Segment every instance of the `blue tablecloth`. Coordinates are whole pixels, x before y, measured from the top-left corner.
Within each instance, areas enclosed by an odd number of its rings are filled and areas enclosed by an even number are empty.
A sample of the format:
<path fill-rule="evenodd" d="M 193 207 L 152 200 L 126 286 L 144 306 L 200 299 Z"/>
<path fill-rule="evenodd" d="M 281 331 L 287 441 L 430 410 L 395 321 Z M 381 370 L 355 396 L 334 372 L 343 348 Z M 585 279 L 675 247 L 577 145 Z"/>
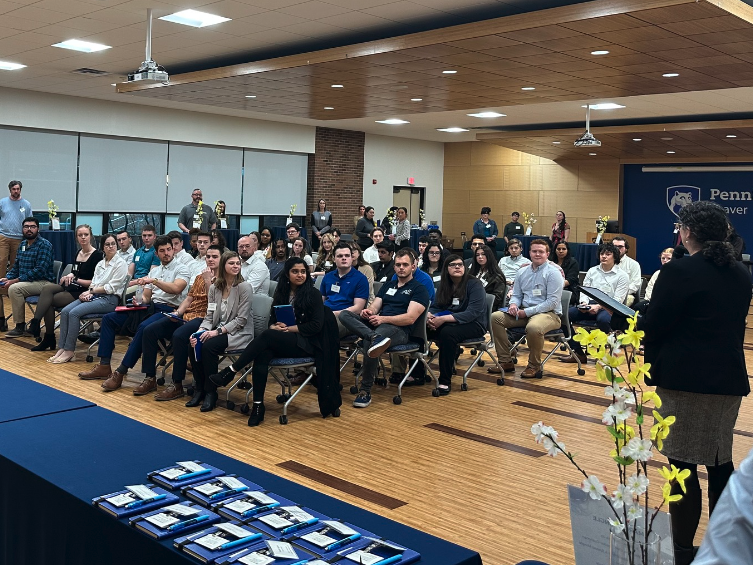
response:
<path fill-rule="evenodd" d="M 55 413 L 97 406 L 93 403 L 4 370 L 0 370 L 0 385 L 7 400 L 0 411 L 0 424 L 3 423 Z"/>
<path fill-rule="evenodd" d="M 54 260 L 62 261 L 63 267 L 74 262 L 78 251 L 75 239 L 75 234 L 73 230 L 39 230 L 40 236 L 48 240 L 53 246 Z"/>
<path fill-rule="evenodd" d="M 287 241 L 288 237 L 287 238 L 286 227 L 284 226 L 277 226 L 271 228 L 273 232 L 274 240 L 282 239 Z M 306 227 L 301 227 L 300 235 L 305 239 L 308 240 Z"/>
<path fill-rule="evenodd" d="M 231 251 L 237 251 L 237 242 L 240 236 L 239 230 L 235 229 L 221 229 L 220 231 L 225 239 L 227 245 L 227 249 Z M 183 233 L 183 247 L 188 253 L 190 250 L 190 233 Z"/>
<path fill-rule="evenodd" d="M 434 565 L 481 565 L 480 554 L 351 505 L 99 407 L 94 407 L 8 423 L 0 425 L 0 529 L 5 544 L 0 545 L 0 562 L 32 564 L 73 563 L 120 565 L 148 564 L 183 565 L 197 562 L 172 547 L 172 540 L 156 541 L 91 506 L 91 499 L 132 484 L 144 483 L 148 472 L 183 460 L 194 459 L 213 464 L 228 473 L 235 473 L 281 495 L 326 514 L 358 525 L 421 553 L 423 563 Z M 478 535 L 470 528 L 468 536 Z"/>
<path fill-rule="evenodd" d="M 418 251 L 418 241 L 420 237 L 424 236 L 428 236 L 428 229 L 426 230 L 418 228 L 412 228 L 410 234 L 411 234 L 410 241 L 410 245 L 414 250 Z"/>
<path fill-rule="evenodd" d="M 575 252 L 575 257 L 581 271 L 587 271 L 591 268 L 599 264 L 598 249 L 599 245 L 592 243 L 579 243 Z"/>

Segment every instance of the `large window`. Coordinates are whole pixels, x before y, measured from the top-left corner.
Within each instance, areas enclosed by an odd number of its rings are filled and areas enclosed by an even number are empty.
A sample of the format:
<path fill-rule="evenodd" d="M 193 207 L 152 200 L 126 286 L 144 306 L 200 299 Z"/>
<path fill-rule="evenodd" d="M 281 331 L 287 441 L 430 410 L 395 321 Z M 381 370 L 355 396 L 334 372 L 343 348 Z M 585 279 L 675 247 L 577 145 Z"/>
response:
<path fill-rule="evenodd" d="M 144 225 L 151 225 L 155 227 L 158 235 L 163 233 L 162 219 L 162 215 L 158 214 L 148 214 L 140 213 L 126 214 L 115 213 L 107 215 L 107 231 L 110 233 L 116 233 L 123 230 L 127 230 L 134 242 L 134 246 L 140 246 L 140 237 L 141 231 Z"/>

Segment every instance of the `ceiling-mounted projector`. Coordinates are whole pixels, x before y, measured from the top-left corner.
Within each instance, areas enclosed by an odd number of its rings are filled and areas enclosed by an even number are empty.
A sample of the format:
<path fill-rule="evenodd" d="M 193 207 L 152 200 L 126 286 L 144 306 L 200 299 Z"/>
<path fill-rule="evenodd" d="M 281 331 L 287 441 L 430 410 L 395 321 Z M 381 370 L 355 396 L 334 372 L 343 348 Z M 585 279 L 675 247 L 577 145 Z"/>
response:
<path fill-rule="evenodd" d="M 586 131 L 573 143 L 577 147 L 601 147 L 601 142 L 593 136 L 590 132 L 590 105 L 587 105 L 586 124 Z"/>
<path fill-rule="evenodd" d="M 152 8 L 147 9 L 147 25 L 146 48 L 146 59 L 136 71 L 128 74 L 126 82 L 161 83 L 167 84 L 169 81 L 169 76 L 165 68 L 153 61 L 151 55 Z"/>

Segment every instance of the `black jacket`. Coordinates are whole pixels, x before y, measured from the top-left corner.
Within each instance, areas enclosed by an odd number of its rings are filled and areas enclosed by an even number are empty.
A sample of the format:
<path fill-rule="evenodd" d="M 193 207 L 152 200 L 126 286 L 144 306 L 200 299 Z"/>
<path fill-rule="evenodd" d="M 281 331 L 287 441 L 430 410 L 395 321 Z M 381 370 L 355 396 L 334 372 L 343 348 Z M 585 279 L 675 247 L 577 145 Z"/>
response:
<path fill-rule="evenodd" d="M 578 301 L 579 294 L 576 290 L 579 284 L 579 263 L 572 257 L 568 257 L 561 266 L 565 274 L 565 278 L 569 285 L 564 289 L 571 291 L 572 293 L 570 304 L 576 304 Z"/>
<path fill-rule="evenodd" d="M 377 282 L 390 281 L 395 274 L 394 267 L 394 259 L 388 263 L 384 265 L 381 261 L 377 261 L 370 264 L 371 267 L 374 272 L 374 281 Z"/>
<path fill-rule="evenodd" d="M 719 267 L 704 258 L 700 252 L 690 256 L 664 264 L 655 284 L 645 323 L 645 361 L 652 364 L 650 385 L 688 392 L 739 396 L 748 394 L 750 390 L 743 349 L 745 323 L 751 300 L 751 275 L 740 262 L 731 267 Z"/>

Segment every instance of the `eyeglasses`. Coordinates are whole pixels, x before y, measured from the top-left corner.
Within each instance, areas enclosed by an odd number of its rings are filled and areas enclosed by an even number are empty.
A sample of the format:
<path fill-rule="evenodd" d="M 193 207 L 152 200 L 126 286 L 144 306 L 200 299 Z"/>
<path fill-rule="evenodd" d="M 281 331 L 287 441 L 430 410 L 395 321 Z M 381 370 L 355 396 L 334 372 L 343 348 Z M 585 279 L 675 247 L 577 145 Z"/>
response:
<path fill-rule="evenodd" d="M 477 247 L 483 245 L 483 243 L 479 242 L 472 242 L 471 245 L 471 247 Z"/>
<path fill-rule="evenodd" d="M 432 251 L 428 252 L 428 255 L 434 256 L 438 256 L 441 255 L 441 252 L 437 251 Z"/>
<path fill-rule="evenodd" d="M 452 263 L 448 265 L 448 268 L 458 269 L 459 268 L 463 268 L 464 266 L 465 265 L 461 262 L 462 263 Z"/>

